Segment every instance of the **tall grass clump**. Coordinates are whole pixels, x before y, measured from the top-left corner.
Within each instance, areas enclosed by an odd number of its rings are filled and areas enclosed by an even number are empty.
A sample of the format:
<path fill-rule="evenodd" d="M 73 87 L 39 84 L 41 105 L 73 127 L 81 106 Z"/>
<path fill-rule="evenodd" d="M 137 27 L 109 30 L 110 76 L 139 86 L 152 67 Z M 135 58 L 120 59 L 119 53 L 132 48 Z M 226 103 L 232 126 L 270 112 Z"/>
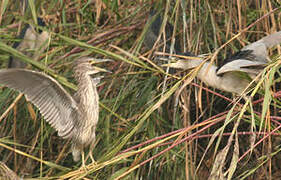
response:
<path fill-rule="evenodd" d="M 3 0 L 0 5 L 0 66 L 5 69 L 10 56 L 15 56 L 28 63 L 30 68 L 47 73 L 55 78 L 71 93 L 75 92 L 77 82 L 73 80 L 72 63 L 76 57 L 87 55 L 99 58 L 109 58 L 115 60 L 104 67 L 114 73 L 105 77 L 98 88 L 100 97 L 100 112 L 95 149 L 93 153 L 97 163 L 91 163 L 88 157 L 87 169 L 80 168 L 81 162 L 75 163 L 72 159 L 69 142 L 58 137 L 56 132 L 46 123 L 36 107 L 27 101 L 22 94 L 0 86 L 0 177 L 8 179 L 21 178 L 64 179 L 213 179 L 275 179 L 280 177 L 280 106 L 280 46 L 270 52 L 271 61 L 251 89 L 248 100 L 207 86 L 196 79 L 194 73 L 177 71 L 170 74 L 158 64 L 163 63 L 155 53 L 157 46 L 164 46 L 160 39 L 154 49 L 145 48 L 143 41 L 147 31 L 148 15 L 152 8 L 161 14 L 164 20 L 162 31 L 166 22 L 174 25 L 173 38 L 178 37 L 182 52 L 188 51 L 194 54 L 209 54 L 214 63 L 218 64 L 231 53 L 236 52 L 244 46 L 261 38 L 268 34 L 281 30 L 280 15 L 281 3 L 277 0 L 226 1 L 218 0 L 193 1 L 177 0 L 159 1 L 147 0 L 130 1 L 108 0 L 84 1 L 79 0 L 53 1 L 25 1 L 28 5 L 25 12 L 19 2 Z M 51 34 L 47 50 L 41 54 L 38 62 L 11 48 L 15 42 L 20 41 L 17 36 L 26 23 L 30 23 L 36 26 L 36 17 L 42 17 L 48 25 L 43 28 Z M 239 33 L 237 38 L 231 39 Z"/>

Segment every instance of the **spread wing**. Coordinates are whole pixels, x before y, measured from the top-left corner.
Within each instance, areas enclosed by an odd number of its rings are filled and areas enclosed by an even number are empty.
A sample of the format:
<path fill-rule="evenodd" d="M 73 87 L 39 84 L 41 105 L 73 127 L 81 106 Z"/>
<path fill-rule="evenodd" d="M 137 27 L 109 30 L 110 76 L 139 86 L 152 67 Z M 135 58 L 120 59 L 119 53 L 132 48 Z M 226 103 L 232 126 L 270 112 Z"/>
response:
<path fill-rule="evenodd" d="M 217 75 L 220 75 L 227 72 L 235 71 L 239 71 L 254 74 L 258 74 L 267 63 L 269 58 L 268 55 L 267 49 L 272 47 L 281 43 L 281 31 L 280 31 L 267 36 L 263 38 L 242 48 L 241 50 L 230 57 L 224 60 L 223 64 L 218 67 L 217 71 Z"/>
<path fill-rule="evenodd" d="M 14 89 L 23 93 L 26 97 L 29 100 L 38 108 L 45 119 L 53 127 L 58 131 L 59 136 L 62 136 L 63 138 L 67 138 L 72 136 L 72 131 L 74 126 L 74 122 L 77 121 L 78 113 L 77 103 L 74 100 L 63 88 L 56 80 L 51 77 L 39 72 L 29 70 L 21 69 L 2 69 L 0 72 L 0 84 L 4 85 L 10 88 Z"/>

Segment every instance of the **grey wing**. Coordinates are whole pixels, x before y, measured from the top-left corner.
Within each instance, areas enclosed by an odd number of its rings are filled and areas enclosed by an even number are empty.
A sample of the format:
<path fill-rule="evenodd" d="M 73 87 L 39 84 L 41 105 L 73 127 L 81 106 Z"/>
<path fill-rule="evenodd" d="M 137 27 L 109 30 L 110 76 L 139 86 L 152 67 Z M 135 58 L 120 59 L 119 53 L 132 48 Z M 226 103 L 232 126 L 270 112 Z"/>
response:
<path fill-rule="evenodd" d="M 261 62 L 248 60 L 244 59 L 237 59 L 239 60 L 232 61 L 228 63 L 227 63 L 218 69 L 216 73 L 218 74 L 216 75 L 221 75 L 227 72 L 237 71 L 242 72 L 244 72 L 256 75 L 260 73 L 264 67 L 265 65 L 265 63 Z"/>
<path fill-rule="evenodd" d="M 163 22 L 163 19 L 160 14 L 157 14 L 157 12 L 153 10 L 152 9 L 146 22 L 151 25 L 148 28 L 143 41 L 145 45 L 148 49 L 152 49 L 157 39 L 160 34 L 160 29 Z M 168 52 L 169 52 L 171 45 L 171 39 L 173 32 L 173 25 L 171 25 L 168 21 L 165 26 L 165 33 L 166 45 L 165 51 Z M 175 45 L 174 50 L 179 53 L 181 48 L 180 45 L 180 40 L 178 36 L 176 36 L 175 39 Z M 162 46 L 159 50 L 159 51 L 163 51 Z M 154 20 L 153 21 L 153 22 L 150 21 Z"/>
<path fill-rule="evenodd" d="M 264 37 L 261 39 L 242 48 L 242 50 L 252 50 L 252 54 L 256 57 L 255 60 L 256 61 L 267 63 L 268 61 L 268 54 L 267 49 L 277 45 L 281 43 L 281 31 L 279 31 Z"/>
<path fill-rule="evenodd" d="M 26 25 L 22 30 L 18 38 L 18 39 L 22 40 L 20 42 L 16 42 L 13 46 L 13 48 L 15 48 L 29 57 L 31 57 L 36 60 L 37 60 L 40 55 L 48 46 L 49 33 L 45 31 L 38 32 L 34 30 L 34 28 L 30 25 Z M 8 67 L 11 68 L 22 68 L 26 66 L 26 64 L 19 59 L 11 56 Z M 38 18 L 38 21 L 39 25 L 45 26 L 45 25 L 44 21 L 40 18 Z"/>
<path fill-rule="evenodd" d="M 23 30 L 22 30 L 20 35 L 18 38 L 22 40 L 20 42 L 16 42 L 13 46 L 13 48 L 15 48 L 19 51 L 23 53 L 28 56 L 31 56 L 32 53 L 29 51 L 35 48 L 36 42 L 36 38 L 37 36 L 35 32 L 33 31 L 31 26 L 27 25 L 26 25 Z M 17 58 L 11 56 L 8 66 L 10 68 L 22 68 L 26 66 L 26 64 Z"/>
<path fill-rule="evenodd" d="M 219 67 L 217 71 L 217 75 L 220 75 L 227 72 L 236 71 L 244 72 L 252 74 L 258 74 L 262 69 L 268 62 L 269 60 L 268 53 L 267 49 L 272 47 L 281 43 L 281 31 L 280 31 L 267 36 L 255 42 L 248 45 L 241 49 L 241 52 L 250 52 L 250 54 L 246 55 L 244 59 L 242 55 L 242 57 L 232 58 L 231 60 Z"/>
<path fill-rule="evenodd" d="M 48 32 L 47 31 L 43 31 L 39 34 L 37 34 L 35 46 L 34 48 L 33 59 L 38 60 L 39 56 L 47 49 L 48 45 L 48 40 L 50 36 Z"/>
<path fill-rule="evenodd" d="M 53 127 L 58 131 L 59 136 L 62 136 L 63 138 L 67 138 L 72 136 L 72 132 L 78 113 L 77 103 L 73 99 L 63 88 L 58 82 L 51 77 L 39 72 L 29 70 L 21 69 L 2 69 L 0 72 L 0 84 L 4 85 L 10 88 L 17 90 L 21 92 L 38 108 L 45 119 Z"/>

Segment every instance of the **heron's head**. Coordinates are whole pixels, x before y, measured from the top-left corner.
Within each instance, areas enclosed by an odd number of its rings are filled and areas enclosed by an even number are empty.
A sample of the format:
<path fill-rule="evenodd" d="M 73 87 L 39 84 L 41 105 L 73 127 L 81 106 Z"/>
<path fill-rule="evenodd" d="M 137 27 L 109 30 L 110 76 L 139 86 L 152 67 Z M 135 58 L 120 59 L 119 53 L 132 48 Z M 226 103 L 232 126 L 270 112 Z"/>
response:
<path fill-rule="evenodd" d="M 194 68 L 200 65 L 203 62 L 200 60 L 204 59 L 205 55 L 204 54 L 197 56 L 194 55 L 188 52 L 185 53 L 181 55 L 177 55 L 177 58 L 162 58 L 162 60 L 166 61 L 169 63 L 161 65 L 164 67 L 170 67 L 170 68 L 186 70 Z"/>
<path fill-rule="evenodd" d="M 105 62 L 112 61 L 108 59 L 98 59 L 90 57 L 81 57 L 76 60 L 74 64 L 75 67 L 74 68 L 75 74 L 79 75 L 83 74 L 86 75 L 92 75 L 101 72 L 110 72 L 105 69 L 95 66 L 96 65 L 100 63 Z"/>

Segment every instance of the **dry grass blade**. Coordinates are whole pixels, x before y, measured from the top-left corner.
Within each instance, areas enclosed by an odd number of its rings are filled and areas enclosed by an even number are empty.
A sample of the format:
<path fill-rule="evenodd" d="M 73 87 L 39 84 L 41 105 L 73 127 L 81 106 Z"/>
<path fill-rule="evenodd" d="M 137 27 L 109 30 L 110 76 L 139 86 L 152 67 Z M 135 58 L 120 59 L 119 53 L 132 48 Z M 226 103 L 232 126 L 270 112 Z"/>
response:
<path fill-rule="evenodd" d="M 9 0 L 3 0 L 1 4 L 0 11 L 0 23 L 1 25 L 3 14 L 4 14 L 6 9 L 7 9 L 8 1 Z"/>
<path fill-rule="evenodd" d="M 98 87 L 100 102 L 99 122 L 97 126 L 95 147 L 93 151 L 97 163 L 90 164 L 87 157 L 87 170 L 80 169 L 81 163 L 72 161 L 69 143 L 59 137 L 40 115 L 38 109 L 28 104 L 21 94 L 0 86 L 0 160 L 19 177 L 38 179 L 187 179 L 205 180 L 209 178 L 242 179 L 277 179 L 281 176 L 279 162 L 281 155 L 280 142 L 281 74 L 280 47 L 269 49 L 269 56 L 272 60 L 242 94 L 249 96 L 242 98 L 206 85 L 212 80 L 207 74 L 211 71 L 216 76 L 216 69 L 230 54 L 234 54 L 250 43 L 281 30 L 280 15 L 281 4 L 278 0 L 227 1 L 213 0 L 202 1 L 198 0 L 187 1 L 181 0 L 157 1 L 144 0 L 138 1 L 89 1 L 74 0 L 54 1 L 38 1 L 26 0 L 27 7 L 13 1 L 2 0 L 0 4 L 0 66 L 5 69 L 11 55 L 28 64 L 28 68 L 43 72 L 55 78 L 72 95 L 77 88 L 73 75 L 73 60 L 81 56 L 91 56 L 95 58 L 110 59 L 115 60 L 103 67 L 111 71 L 112 75 L 105 75 Z M 45 30 L 51 35 L 44 53 L 38 52 L 38 57 L 26 55 L 12 47 L 22 40 L 17 36 L 27 24 L 34 25 L 36 31 Z M 183 59 L 187 62 L 196 59 L 194 55 L 207 54 L 208 63 L 200 56 L 203 63 L 185 71 L 173 71 L 168 74 L 159 59 L 170 57 Z M 149 29 L 151 24 L 150 14 L 153 9 L 162 19 L 154 30 Z M 156 43 L 149 47 L 146 42 L 146 37 L 155 37 Z M 37 26 L 37 17 L 43 18 L 46 23 L 46 27 Z M 202 68 L 206 74 L 198 79 L 198 73 Z M 157 32 L 152 36 L 146 36 L 150 32 Z M 172 48 L 178 51 L 171 55 Z M 43 121 L 34 123 L 34 119 Z"/>

